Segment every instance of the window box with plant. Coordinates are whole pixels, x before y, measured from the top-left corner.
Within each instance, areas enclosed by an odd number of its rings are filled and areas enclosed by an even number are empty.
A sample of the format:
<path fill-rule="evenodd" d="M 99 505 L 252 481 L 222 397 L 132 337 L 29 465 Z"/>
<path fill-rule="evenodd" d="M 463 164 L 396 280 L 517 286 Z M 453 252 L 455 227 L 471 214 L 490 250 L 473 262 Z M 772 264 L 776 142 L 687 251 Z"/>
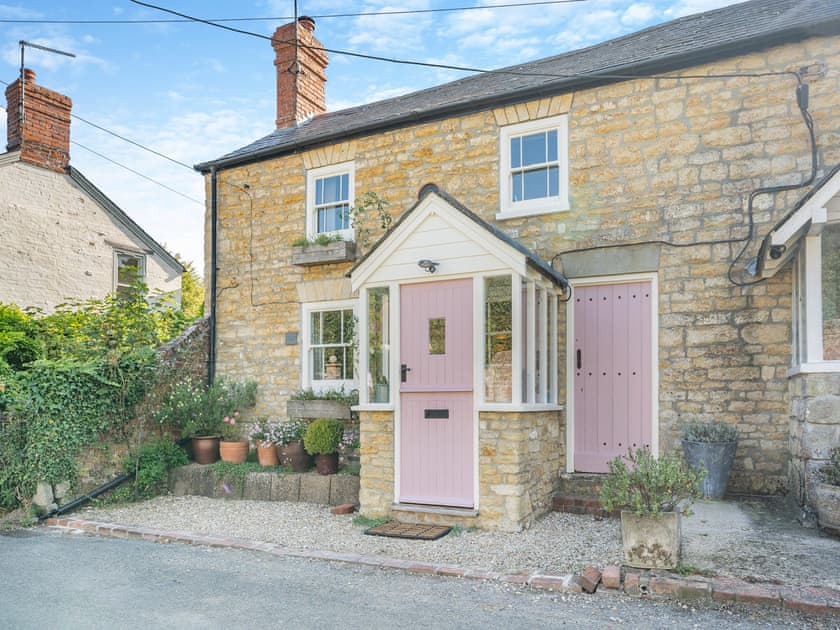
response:
<path fill-rule="evenodd" d="M 720 499 L 724 496 L 737 447 L 738 431 L 734 425 L 717 422 L 689 422 L 682 429 L 682 446 L 687 464 L 695 471 L 705 470 L 706 473 L 701 483 L 701 492 L 703 497 Z"/>
<path fill-rule="evenodd" d="M 629 450 L 627 456 L 615 458 L 609 462 L 610 471 L 603 483 L 600 498 L 606 510 L 610 512 L 621 510 L 621 531 L 626 565 L 642 568 L 660 568 L 669 569 L 677 566 L 680 558 L 681 515 L 691 515 L 690 506 L 700 495 L 699 484 L 705 474 L 690 469 L 678 455 L 668 454 L 655 458 L 646 447 L 635 451 Z"/>
<path fill-rule="evenodd" d="M 814 490 L 815 498 L 815 507 L 817 511 L 818 523 L 820 528 L 836 535 L 840 535 L 840 446 L 832 449 L 830 461 L 817 471 L 817 477 Z"/>
<path fill-rule="evenodd" d="M 335 391 L 315 392 L 311 390 L 301 390 L 293 394 L 287 404 L 287 415 L 291 418 L 315 419 L 320 418 L 333 418 L 345 420 L 351 419 L 351 406 L 358 404 L 358 392 L 354 391 L 347 394 L 342 390 Z"/>
<path fill-rule="evenodd" d="M 292 263 L 296 265 L 305 266 L 351 261 L 355 259 L 356 253 L 356 246 L 354 242 L 345 240 L 339 235 L 319 234 L 315 239 L 302 238 L 292 243 Z"/>
<path fill-rule="evenodd" d="M 338 453 L 344 432 L 344 426 L 342 421 L 331 418 L 321 418 L 314 421 L 308 428 L 304 436 L 304 445 L 307 452 L 315 456 L 316 469 L 319 474 L 324 475 L 335 474 L 338 469 Z"/>

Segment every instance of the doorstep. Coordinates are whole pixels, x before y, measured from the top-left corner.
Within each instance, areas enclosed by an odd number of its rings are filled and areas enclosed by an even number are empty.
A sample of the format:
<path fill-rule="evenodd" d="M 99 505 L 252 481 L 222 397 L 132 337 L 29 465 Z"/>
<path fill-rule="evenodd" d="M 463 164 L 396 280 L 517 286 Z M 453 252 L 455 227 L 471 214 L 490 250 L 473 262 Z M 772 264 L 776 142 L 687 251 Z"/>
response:
<path fill-rule="evenodd" d="M 359 486 L 359 476 L 347 474 L 321 475 L 314 472 L 304 473 L 297 473 L 270 471 L 248 473 L 242 488 L 237 480 L 230 476 L 217 480 L 211 466 L 192 464 L 172 469 L 169 475 L 169 489 L 172 494 L 178 496 L 190 495 L 217 498 L 274 501 L 303 502 L 326 505 L 358 504 Z"/>

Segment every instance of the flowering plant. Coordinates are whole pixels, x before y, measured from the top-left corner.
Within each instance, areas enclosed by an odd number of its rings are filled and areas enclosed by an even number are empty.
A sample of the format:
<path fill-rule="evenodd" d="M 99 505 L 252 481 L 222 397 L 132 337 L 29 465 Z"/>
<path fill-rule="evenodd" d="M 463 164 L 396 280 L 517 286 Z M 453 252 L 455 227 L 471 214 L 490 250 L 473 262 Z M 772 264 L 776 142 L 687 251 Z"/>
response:
<path fill-rule="evenodd" d="M 227 415 L 223 418 L 220 426 L 221 432 L 222 441 L 240 441 L 241 437 L 240 426 L 237 424 L 239 419 L 239 412 L 235 411 L 231 415 Z"/>
<path fill-rule="evenodd" d="M 360 447 L 360 442 L 358 433 L 353 430 L 344 430 L 341 441 L 338 448 L 343 451 L 350 449 L 356 449 Z"/>
<path fill-rule="evenodd" d="M 255 406 L 256 400 L 256 383 L 252 382 L 241 383 L 219 380 L 209 387 L 201 382 L 187 379 L 174 385 L 158 411 L 157 420 L 163 424 L 170 424 L 180 427 L 183 436 L 211 436 L 223 433 L 227 439 L 237 439 L 240 430 L 236 425 L 239 417 L 238 409 Z"/>
<path fill-rule="evenodd" d="M 249 439 L 265 448 L 269 447 L 272 445 L 282 443 L 282 425 L 276 422 L 268 420 L 265 416 L 257 419 L 250 430 L 248 435 Z"/>
<path fill-rule="evenodd" d="M 309 425 L 303 419 L 292 419 L 279 425 L 277 434 L 278 436 L 277 445 L 284 446 L 296 441 L 302 440 L 305 433 Z"/>

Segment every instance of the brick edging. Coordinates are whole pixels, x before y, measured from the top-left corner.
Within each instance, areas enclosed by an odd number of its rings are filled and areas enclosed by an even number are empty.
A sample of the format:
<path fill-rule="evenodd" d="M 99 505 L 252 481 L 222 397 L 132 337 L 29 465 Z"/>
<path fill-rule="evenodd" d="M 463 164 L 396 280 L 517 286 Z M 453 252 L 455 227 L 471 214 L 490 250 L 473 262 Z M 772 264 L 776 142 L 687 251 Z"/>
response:
<path fill-rule="evenodd" d="M 602 592 L 623 593 L 634 597 L 714 602 L 735 602 L 781 608 L 813 614 L 840 615 L 840 591 L 828 588 L 804 587 L 751 583 L 736 578 L 718 577 L 708 578 L 699 576 L 683 577 L 668 573 L 627 568 L 622 578 L 620 566 L 605 567 L 603 574 L 597 568 L 588 567 L 579 574 L 561 574 L 531 570 L 510 573 L 490 571 L 454 565 L 321 550 L 293 550 L 271 543 L 185 531 L 171 530 L 149 527 L 135 527 L 81 519 L 49 518 L 45 525 L 53 529 L 78 531 L 103 536 L 169 543 L 173 542 L 257 551 L 279 556 L 323 560 L 402 570 L 413 573 L 492 581 L 528 586 L 535 589 L 578 593 L 595 591 L 600 583 Z"/>

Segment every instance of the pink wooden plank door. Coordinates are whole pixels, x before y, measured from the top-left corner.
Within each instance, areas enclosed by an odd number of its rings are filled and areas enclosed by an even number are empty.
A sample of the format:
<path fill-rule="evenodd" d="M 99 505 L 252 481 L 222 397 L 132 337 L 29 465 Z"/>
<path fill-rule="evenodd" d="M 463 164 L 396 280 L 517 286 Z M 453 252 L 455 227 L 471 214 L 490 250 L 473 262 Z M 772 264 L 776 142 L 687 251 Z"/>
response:
<path fill-rule="evenodd" d="M 607 462 L 617 456 L 627 454 L 627 449 L 651 445 L 653 399 L 651 366 L 652 348 L 651 332 L 652 300 L 651 282 L 647 282 L 575 287 L 574 295 L 574 469 L 581 472 L 608 472 Z"/>
<path fill-rule="evenodd" d="M 467 279 L 401 286 L 400 308 L 401 328 L 401 364 L 404 368 L 400 391 L 400 502 L 472 508 L 474 479 L 473 432 L 473 356 L 472 280 Z"/>

